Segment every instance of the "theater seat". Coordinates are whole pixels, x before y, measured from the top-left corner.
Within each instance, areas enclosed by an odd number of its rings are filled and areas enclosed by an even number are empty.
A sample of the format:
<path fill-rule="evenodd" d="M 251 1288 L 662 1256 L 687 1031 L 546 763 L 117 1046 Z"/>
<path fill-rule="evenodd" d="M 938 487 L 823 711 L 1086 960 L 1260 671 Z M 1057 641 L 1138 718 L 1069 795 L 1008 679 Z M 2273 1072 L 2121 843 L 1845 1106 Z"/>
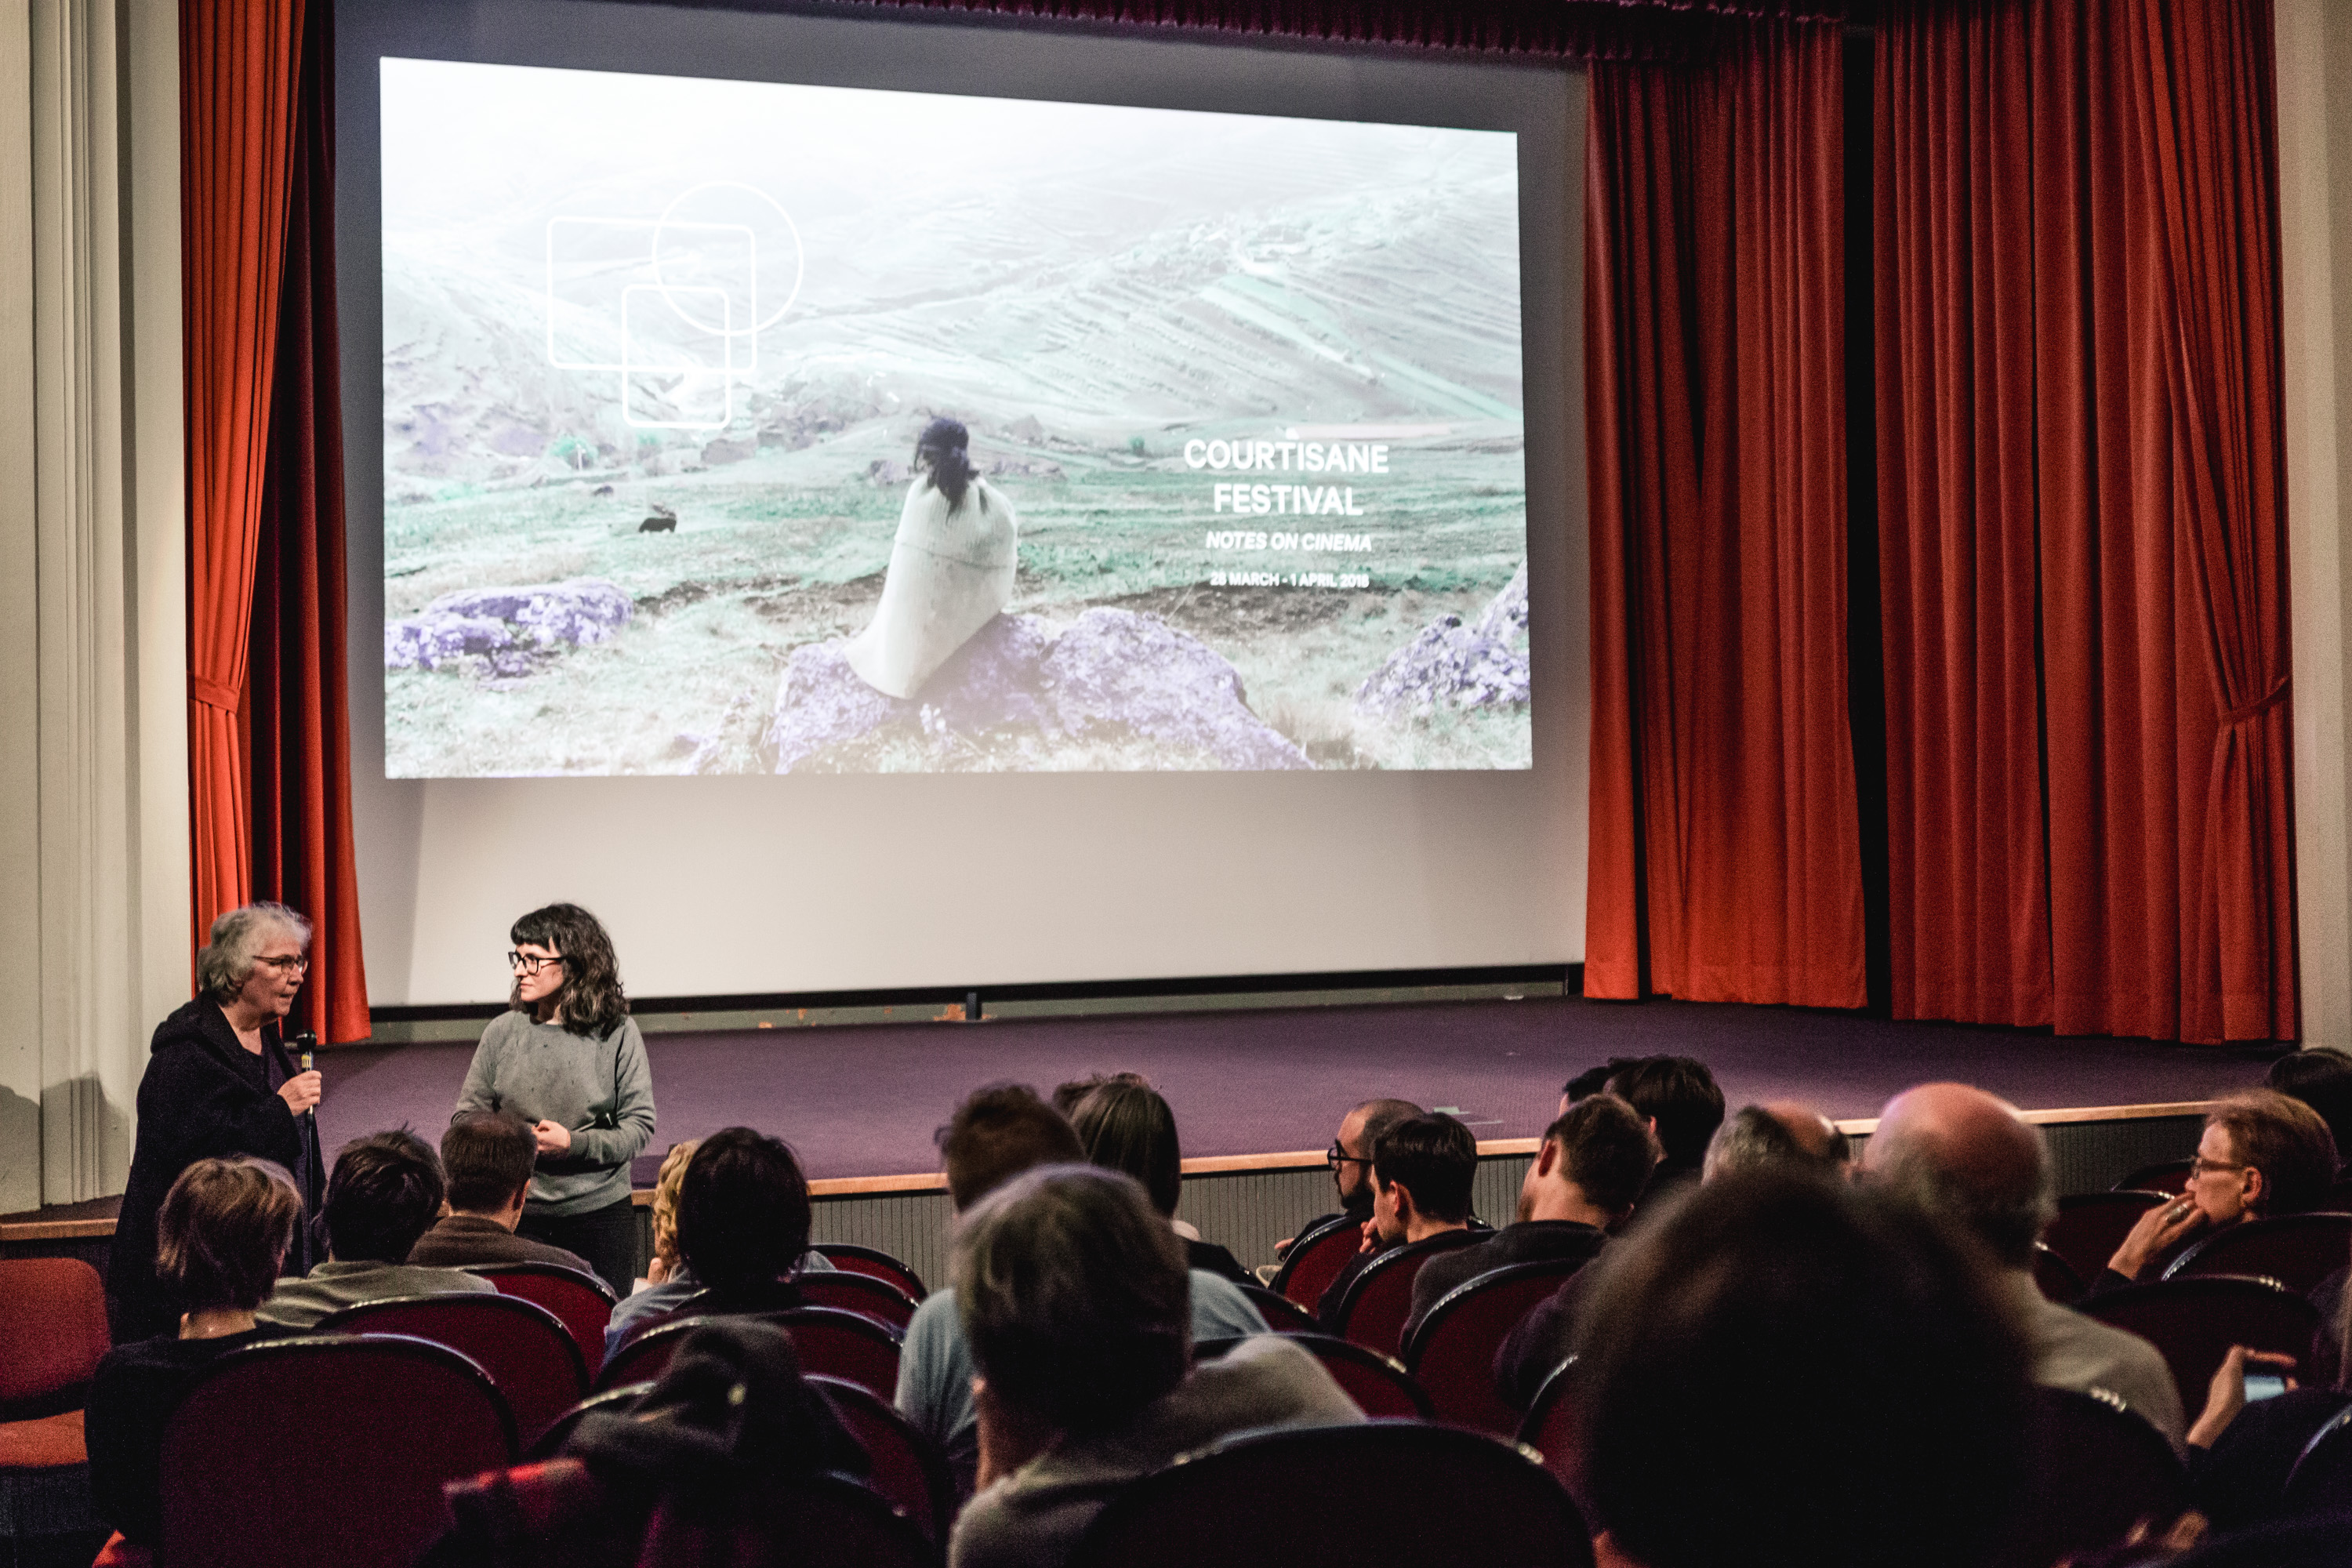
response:
<path fill-rule="evenodd" d="M 2045 1244 L 2036 1243 L 2032 1274 L 2037 1288 L 2045 1300 L 2060 1305 L 2074 1305 L 2088 1291 L 2084 1279 L 2058 1254 Z"/>
<path fill-rule="evenodd" d="M 91 1509 L 81 1406 L 98 1363 L 110 1347 L 102 1283 L 91 1265 L 76 1258 L 0 1259 L 0 1540 L 15 1544 L 19 1531 L 28 1535 L 60 1534 L 100 1529 Z"/>
<path fill-rule="evenodd" d="M 903 1330 L 911 1322 L 918 1302 L 893 1283 L 872 1274 L 838 1270 L 797 1274 L 793 1281 L 807 1304 L 856 1312 Z M 692 1298 L 680 1310 L 689 1312 L 695 1310 Z"/>
<path fill-rule="evenodd" d="M 2297 1294 L 2308 1294 L 2321 1280 L 2352 1262 L 2352 1214 L 2305 1213 L 2245 1220 L 2217 1231 L 2195 1242 L 2163 1271 L 2167 1279 L 2205 1275 L 2238 1275 L 2275 1279 Z"/>
<path fill-rule="evenodd" d="M 447 1346 L 468 1357 L 487 1373 L 509 1405 L 520 1440 L 529 1445 L 558 1416 L 578 1403 L 587 1389 L 588 1374 L 578 1347 L 562 1321 L 547 1309 L 519 1296 L 455 1293 L 387 1299 L 342 1309 L 321 1320 L 316 1330 L 321 1333 L 409 1335 Z"/>
<path fill-rule="evenodd" d="M 793 1338 L 803 1372 L 840 1376 L 889 1398 L 895 1394 L 901 1332 L 894 1328 L 864 1316 L 830 1308 L 814 1307 L 755 1314 L 759 1320 L 783 1327 Z M 713 1319 L 694 1316 L 664 1322 L 626 1342 L 607 1363 L 597 1383 L 600 1389 L 659 1378 L 684 1339 Z"/>
<path fill-rule="evenodd" d="M 1578 1512 L 1556 1480 L 1515 1446 L 1482 1435 L 1418 1423 L 1375 1422 L 1354 1426 L 1281 1429 L 1238 1435 L 1192 1454 L 1113 1496 L 1069 1559 L 1069 1568 L 1303 1568 L 1311 1564 L 1344 1564 L 1348 1568 L 1587 1568 L 1593 1561 L 1591 1542 Z"/>
<path fill-rule="evenodd" d="M 505 1401 L 479 1366 L 446 1346 L 407 1337 L 309 1335 L 254 1344 L 225 1354 L 199 1374 L 165 1428 L 162 1456 L 162 1563 L 206 1568 L 406 1568 L 446 1527 L 445 1482 L 515 1462 L 515 1427 Z"/>
<path fill-rule="evenodd" d="M 542 1461 L 558 1456 L 573 1432 L 587 1416 L 603 1412 L 626 1413 L 655 1384 L 649 1381 L 624 1384 L 591 1394 L 557 1416 L 528 1447 L 523 1458 L 530 1462 Z"/>
<path fill-rule="evenodd" d="M 1374 1258 L 1352 1280 L 1335 1309 L 1333 1329 L 1343 1337 L 1386 1355 L 1398 1355 L 1411 1310 L 1413 1283 L 1423 1264 L 1432 1256 L 1485 1241 L 1488 1233 L 1457 1230 L 1439 1233 L 1420 1242 L 1392 1247 Z"/>
<path fill-rule="evenodd" d="M 2309 1353 L 2319 1318 L 2310 1302 L 2275 1281 L 2240 1277 L 2195 1276 L 2130 1287 L 2088 1300 L 2077 1309 L 2089 1316 L 2150 1341 L 2163 1355 L 2172 1373 L 2185 1411 L 2202 1410 L 2211 1378 L 2233 1344 L 2284 1354 L 2301 1363 Z"/>
<path fill-rule="evenodd" d="M 887 1399 L 856 1384 L 817 1373 L 806 1381 L 823 1392 L 847 1429 L 866 1449 L 871 1468 L 866 1484 L 903 1512 L 929 1540 L 943 1545 L 957 1505 L 953 1477 L 940 1449 Z"/>
<path fill-rule="evenodd" d="M 812 1244 L 810 1250 L 823 1256 L 840 1271 L 869 1275 L 893 1284 L 918 1303 L 929 1294 L 923 1281 L 912 1268 L 886 1251 L 854 1244 L 826 1242 Z"/>
<path fill-rule="evenodd" d="M 1360 1223 L 1344 1215 L 1335 1215 L 1297 1237 L 1269 1283 L 1270 1288 L 1312 1314 L 1325 1291 L 1361 1245 Z"/>
<path fill-rule="evenodd" d="M 1546 1468 L 1573 1495 L 1580 1483 L 1577 1471 L 1580 1463 L 1578 1437 L 1580 1414 L 1576 1402 L 1580 1387 L 1577 1357 L 1570 1356 L 1545 1379 L 1517 1430 L 1517 1442 L 1536 1451 Z"/>
<path fill-rule="evenodd" d="M 1267 1287 L 1244 1283 L 1237 1287 L 1260 1314 L 1272 1331 L 1288 1334 L 1322 1333 L 1321 1325 L 1310 1311 Z"/>
<path fill-rule="evenodd" d="M 2058 1212 L 2040 1239 L 2084 1281 L 2097 1278 L 2130 1230 L 2147 1209 L 2168 1201 L 2165 1194 L 2144 1191 L 2119 1191 L 2063 1196 L 2058 1200 Z"/>
<path fill-rule="evenodd" d="M 2116 1545 L 2143 1521 L 2164 1526 L 2190 1504 L 2187 1473 L 2162 1434 L 2113 1394 L 2036 1387 L 2033 1391 L 2033 1425 L 2031 1433 L 2032 1475 L 2027 1509 L 2011 1542 L 1995 1560 L 1996 1568 L 2044 1568 L 2079 1552 Z"/>
<path fill-rule="evenodd" d="M 1437 1419 L 1506 1437 L 1514 1433 L 1521 1415 L 1504 1404 L 1495 1392 L 1493 1365 L 1497 1349 L 1528 1310 L 1550 1296 L 1585 1264 L 1581 1258 L 1522 1263 L 1472 1278 L 1442 1297 L 1407 1339 L 1402 1360 L 1434 1405 Z"/>
<path fill-rule="evenodd" d="M 527 1263 L 467 1270 L 490 1280 L 503 1294 L 517 1296 L 548 1309 L 562 1321 L 580 1349 L 589 1378 L 593 1379 L 601 1370 L 606 1329 L 617 1299 L 601 1278 L 563 1266 L 545 1263 Z"/>
<path fill-rule="evenodd" d="M 2352 1408 L 2336 1414 L 2307 1442 L 2288 1478 L 2284 1493 L 2284 1511 L 2292 1514 L 2313 1512 L 2330 1507 L 2341 1508 L 2352 1496 Z"/>

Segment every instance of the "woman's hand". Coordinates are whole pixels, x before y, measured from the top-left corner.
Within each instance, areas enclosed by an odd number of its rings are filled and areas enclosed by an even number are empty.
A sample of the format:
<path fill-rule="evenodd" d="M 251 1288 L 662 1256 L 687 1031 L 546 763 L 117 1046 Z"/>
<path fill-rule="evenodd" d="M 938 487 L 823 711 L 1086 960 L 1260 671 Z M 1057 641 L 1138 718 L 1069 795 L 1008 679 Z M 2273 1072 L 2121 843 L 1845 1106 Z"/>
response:
<path fill-rule="evenodd" d="M 2209 1450 L 2246 1405 L 2245 1379 L 2249 1364 L 2274 1367 L 2284 1376 L 2288 1389 L 2296 1386 L 2291 1374 L 2296 1363 L 2293 1355 L 2256 1351 L 2240 1345 L 2231 1347 L 2210 1382 L 2206 1406 L 2186 1436 L 2188 1444 Z"/>
<path fill-rule="evenodd" d="M 2125 1278 L 2137 1280 L 2151 1260 L 2208 1224 L 2205 1215 L 2191 1200 L 2184 1196 L 2153 1207 L 2141 1215 L 2110 1260 L 2108 1268 Z"/>
<path fill-rule="evenodd" d="M 322 1098 L 322 1076 L 317 1069 L 297 1073 L 284 1081 L 277 1092 L 293 1114 L 299 1115 L 317 1106 Z"/>
<path fill-rule="evenodd" d="M 551 1120 L 542 1119 L 534 1124 L 533 1130 L 539 1154 L 559 1154 L 569 1151 L 572 1142 L 571 1131 L 562 1124 Z"/>

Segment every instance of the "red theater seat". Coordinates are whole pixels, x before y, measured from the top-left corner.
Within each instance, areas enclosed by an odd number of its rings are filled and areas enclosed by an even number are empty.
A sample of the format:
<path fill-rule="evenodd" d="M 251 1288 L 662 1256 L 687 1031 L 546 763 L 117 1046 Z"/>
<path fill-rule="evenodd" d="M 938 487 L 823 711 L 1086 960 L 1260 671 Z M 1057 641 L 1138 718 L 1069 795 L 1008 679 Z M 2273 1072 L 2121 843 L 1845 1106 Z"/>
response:
<path fill-rule="evenodd" d="M 1328 1373 L 1368 1416 L 1426 1421 L 1435 1418 L 1430 1397 L 1402 1363 L 1349 1342 L 1319 1333 L 1289 1336 L 1295 1343 L 1317 1356 Z M 1199 1342 L 1194 1347 L 1195 1362 L 1217 1359 L 1245 1341 L 1244 1336 Z"/>
<path fill-rule="evenodd" d="M 1251 1284 L 1242 1284 L 1237 1287 L 1260 1314 L 1272 1331 L 1293 1334 L 1322 1333 L 1321 1326 L 1310 1311 L 1266 1287 Z"/>
<path fill-rule="evenodd" d="M 490 1280 L 502 1293 L 530 1300 L 549 1310 L 562 1322 L 580 1349 L 589 1376 L 593 1379 L 602 1368 L 605 1331 L 616 1300 L 610 1288 L 599 1277 L 559 1265 L 532 1263 L 468 1270 Z"/>
<path fill-rule="evenodd" d="M 92 1266 L 74 1258 L 0 1260 L 0 1531 L 13 1532 L 19 1519 L 68 1520 L 92 1526 L 84 1466 L 88 1463 L 81 1405 L 99 1362 L 110 1347 L 101 1281 Z"/>
<path fill-rule="evenodd" d="M 793 1282 L 808 1305 L 832 1308 L 859 1313 L 903 1331 L 910 1322 L 918 1302 L 888 1280 L 871 1274 L 835 1270 L 797 1274 Z M 688 1313 L 695 1310 L 691 1298 L 680 1310 Z"/>
<path fill-rule="evenodd" d="M 2130 1230 L 2147 1210 L 2168 1200 L 2162 1193 L 2137 1191 L 2118 1191 L 2062 1197 L 2058 1201 L 2058 1212 L 2042 1235 L 2042 1241 L 2084 1280 L 2094 1279 L 2103 1271 Z"/>
<path fill-rule="evenodd" d="M 940 1451 L 884 1397 L 855 1383 L 820 1374 L 807 1380 L 824 1393 L 845 1426 L 866 1449 L 871 1467 L 867 1484 L 898 1509 L 930 1539 L 943 1545 L 957 1503 L 952 1476 Z"/>
<path fill-rule="evenodd" d="M 2309 1353 L 2318 1317 L 2310 1302 L 2275 1281 L 2238 1277 L 2196 1276 L 2130 1287 L 2089 1300 L 2077 1310 L 2113 1326 L 2135 1333 L 2155 1344 L 2171 1370 L 2185 1410 L 2202 1409 L 2212 1376 L 2233 1344 L 2289 1355 L 2300 1363 Z"/>
<path fill-rule="evenodd" d="M 2087 1287 L 2084 1278 L 2057 1253 L 2045 1244 L 2036 1243 L 2032 1272 L 2035 1284 L 2045 1300 L 2062 1305 L 2074 1305 L 2086 1293 Z"/>
<path fill-rule="evenodd" d="M 654 1384 L 647 1381 L 624 1384 L 591 1394 L 557 1416 L 528 1448 L 523 1458 L 530 1462 L 544 1461 L 560 1455 L 573 1432 L 587 1416 L 604 1412 L 626 1413 Z"/>
<path fill-rule="evenodd" d="M 1297 1237 L 1271 1281 L 1271 1288 L 1312 1314 L 1326 1289 L 1336 1279 L 1349 1258 L 1361 1248 L 1361 1223 L 1340 1214 Z"/>
<path fill-rule="evenodd" d="M 1111 1499 L 1069 1560 L 1070 1568 L 1299 1568 L 1307 1564 L 1344 1564 L 1348 1568 L 1588 1568 L 1592 1550 L 1583 1522 L 1558 1482 L 1514 1446 L 1475 1433 L 1419 1423 L 1374 1422 L 1360 1425 L 1262 1431 L 1231 1436 L 1125 1489 Z"/>
<path fill-rule="evenodd" d="M 1517 1430 L 1517 1441 L 1538 1452 L 1545 1468 L 1572 1494 L 1580 1482 L 1576 1473 L 1580 1460 L 1577 1440 L 1579 1414 L 1576 1399 L 1579 1388 L 1577 1360 L 1571 1355 L 1546 1378 Z"/>
<path fill-rule="evenodd" d="M 2195 1242 L 2168 1267 L 2163 1277 L 2168 1279 L 2203 1275 L 2238 1275 L 2274 1279 L 2299 1294 L 2306 1294 L 2329 1275 L 2352 1264 L 2352 1214 L 2306 1213 L 2246 1220 L 2215 1232 Z"/>
<path fill-rule="evenodd" d="M 924 1282 L 912 1268 L 887 1252 L 859 1245 L 830 1242 L 813 1244 L 810 1250 L 822 1255 L 840 1271 L 870 1275 L 898 1286 L 909 1298 L 919 1303 L 928 1294 Z"/>
<path fill-rule="evenodd" d="M 887 1399 L 895 1395 L 901 1332 L 897 1329 L 861 1315 L 822 1306 L 756 1314 L 758 1320 L 784 1328 L 793 1339 L 803 1373 L 835 1375 L 869 1388 Z M 657 1380 L 684 1340 L 711 1318 L 692 1317 L 664 1322 L 634 1338 L 615 1353 L 598 1380 L 601 1390 L 629 1383 Z"/>
<path fill-rule="evenodd" d="M 1486 1241 L 1492 1233 L 1459 1230 L 1444 1232 L 1419 1242 L 1393 1247 L 1374 1258 L 1349 1284 L 1336 1308 L 1334 1328 L 1341 1336 L 1388 1356 L 1401 1351 L 1404 1327 L 1410 1316 L 1413 1284 L 1421 1267 L 1431 1256 Z"/>
<path fill-rule="evenodd" d="M 2007 1549 L 1996 1558 L 1997 1568 L 2045 1568 L 2079 1553 L 2116 1545 L 2143 1521 L 2166 1526 L 2189 1505 L 2188 1476 L 2165 1438 L 2149 1423 L 2114 1397 L 2047 1388 L 2032 1389 L 2034 1423 L 2030 1437 L 2032 1458 L 2031 1489 L 2024 1519 Z"/>
<path fill-rule="evenodd" d="M 162 1455 L 163 1563 L 207 1568 L 407 1568 L 448 1523 L 442 1487 L 452 1479 L 513 1464 L 516 1447 L 512 1417 L 502 1396 L 478 1365 L 446 1346 L 409 1338 L 313 1335 L 264 1342 L 223 1355 L 198 1377 L 165 1429 Z"/>
<path fill-rule="evenodd" d="M 440 1294 L 383 1300 L 333 1312 L 316 1326 L 322 1333 L 406 1335 L 451 1347 L 482 1367 L 504 1396 L 514 1416 L 520 1438 L 527 1444 L 583 1397 L 590 1380 L 578 1347 L 562 1321 L 547 1309 L 518 1296 L 499 1294 Z"/>
<path fill-rule="evenodd" d="M 1522 1318 L 1584 1265 L 1582 1259 L 1518 1264 L 1473 1278 L 1443 1296 L 1407 1339 L 1402 1361 L 1431 1398 L 1439 1420 L 1503 1436 L 1515 1432 L 1522 1417 L 1496 1396 L 1492 1368 L 1496 1351 Z"/>

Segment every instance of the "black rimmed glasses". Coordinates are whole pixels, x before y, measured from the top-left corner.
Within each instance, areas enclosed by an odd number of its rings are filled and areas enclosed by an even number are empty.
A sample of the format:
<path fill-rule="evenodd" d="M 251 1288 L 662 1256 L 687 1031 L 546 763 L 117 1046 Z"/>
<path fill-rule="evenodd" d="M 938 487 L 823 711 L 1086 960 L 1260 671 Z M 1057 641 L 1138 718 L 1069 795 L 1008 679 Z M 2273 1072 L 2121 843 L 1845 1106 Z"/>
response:
<path fill-rule="evenodd" d="M 1373 1162 L 1370 1159 L 1348 1155 L 1339 1142 L 1335 1141 L 1328 1149 L 1326 1154 L 1327 1166 L 1335 1171 L 1344 1164 L 1351 1163 L 1370 1167 Z"/>
<path fill-rule="evenodd" d="M 510 969 L 519 969 L 526 975 L 535 975 L 549 965 L 560 966 L 563 961 L 561 956 L 544 956 L 523 953 L 518 951 L 510 951 L 507 955 Z"/>
<path fill-rule="evenodd" d="M 2200 1155 L 2190 1159 L 2189 1174 L 2191 1179 L 2211 1173 L 2245 1170 L 2251 1168 L 2248 1164 L 2242 1163 L 2235 1163 L 2208 1160 Z"/>

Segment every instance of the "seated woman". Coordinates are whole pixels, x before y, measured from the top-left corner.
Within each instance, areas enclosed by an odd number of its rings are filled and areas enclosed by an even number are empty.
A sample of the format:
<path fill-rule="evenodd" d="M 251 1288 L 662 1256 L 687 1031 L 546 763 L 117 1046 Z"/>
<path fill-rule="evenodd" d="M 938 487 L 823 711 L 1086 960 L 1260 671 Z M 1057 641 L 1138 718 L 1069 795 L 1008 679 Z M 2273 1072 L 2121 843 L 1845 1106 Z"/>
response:
<path fill-rule="evenodd" d="M 880 600 L 871 624 L 843 650 L 847 663 L 866 683 L 889 697 L 910 700 L 942 663 L 1005 607 L 1014 589 L 1018 523 L 1010 501 L 974 472 L 969 458 L 967 428 L 953 419 L 937 418 L 921 433 L 914 455 L 914 474 L 893 546 Z"/>
<path fill-rule="evenodd" d="M 2093 1288 L 2094 1296 L 2129 1283 L 2156 1280 L 2179 1247 L 2195 1237 L 2252 1218 L 2300 1212 L 2324 1200 L 2336 1174 L 2337 1152 L 2326 1122 L 2308 1105 L 2272 1089 L 2256 1088 L 2228 1096 L 2208 1115 L 2185 1193 L 2179 1200 L 2150 1208 L 2132 1228 Z"/>
<path fill-rule="evenodd" d="M 160 1460 L 165 1426 L 195 1376 L 218 1357 L 260 1338 L 254 1312 L 272 1289 L 303 1211 L 302 1199 L 286 1169 L 267 1160 L 205 1158 L 188 1166 L 167 1191 L 157 1216 L 157 1274 L 170 1298 L 182 1309 L 176 1333 L 119 1346 L 100 1362 L 85 1415 L 92 1490 L 98 1514 L 132 1542 L 152 1546 L 161 1530 Z"/>
<path fill-rule="evenodd" d="M 2288 1477 L 2306 1445 L 2331 1419 L 2352 1404 L 2352 1381 L 2340 1369 L 2352 1363 L 2352 1316 L 2342 1304 L 2316 1338 L 2326 1341 L 2338 1370 L 2333 1379 L 2300 1388 L 2293 1375 L 2294 1358 L 2233 1346 L 2210 1382 L 2205 1408 L 2187 1435 L 2194 1503 L 2218 1531 L 2232 1531 L 2261 1522 L 2279 1510 Z M 2285 1376 L 2285 1392 L 2250 1404 L 2245 1382 L 2249 1373 Z"/>
<path fill-rule="evenodd" d="M 1186 1246 L 1188 1268 L 1204 1271 L 1244 1285 L 1255 1282 L 1225 1247 L 1202 1240 L 1194 1228 L 1173 1217 L 1181 1193 L 1181 1152 L 1175 1118 L 1166 1100 L 1134 1074 L 1120 1074 L 1096 1086 L 1071 1110 L 1071 1121 L 1091 1164 L 1123 1172 L 1136 1179 Z"/>

